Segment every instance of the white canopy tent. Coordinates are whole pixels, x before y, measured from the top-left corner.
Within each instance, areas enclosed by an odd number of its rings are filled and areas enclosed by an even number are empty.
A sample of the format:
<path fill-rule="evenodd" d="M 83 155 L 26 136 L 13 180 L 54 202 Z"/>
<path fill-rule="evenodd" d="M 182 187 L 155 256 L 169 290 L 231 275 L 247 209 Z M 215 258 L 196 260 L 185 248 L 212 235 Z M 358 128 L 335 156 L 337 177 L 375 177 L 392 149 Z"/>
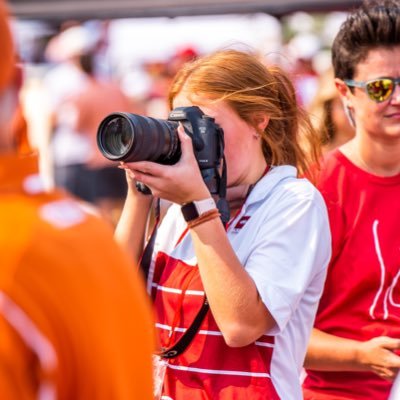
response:
<path fill-rule="evenodd" d="M 256 13 L 261 12 L 276 16 L 280 16 L 297 11 L 344 11 L 360 3 L 361 0 L 230 0 L 9 0 L 12 11 L 16 17 L 21 18 L 59 20 L 72 19 L 115 18 L 146 17 L 159 17 L 164 16 L 171 17 L 193 15 L 204 15 L 238 13 Z"/>

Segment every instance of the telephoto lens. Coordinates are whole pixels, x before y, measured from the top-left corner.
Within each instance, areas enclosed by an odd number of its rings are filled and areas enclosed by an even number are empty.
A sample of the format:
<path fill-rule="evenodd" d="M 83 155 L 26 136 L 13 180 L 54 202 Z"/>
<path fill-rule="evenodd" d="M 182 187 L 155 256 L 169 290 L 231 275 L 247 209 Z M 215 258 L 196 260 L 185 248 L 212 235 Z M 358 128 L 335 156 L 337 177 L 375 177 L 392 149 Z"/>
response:
<path fill-rule="evenodd" d="M 98 147 L 104 157 L 110 160 L 115 161 L 133 162 L 138 161 L 153 161 L 162 164 L 174 164 L 179 160 L 181 153 L 180 148 L 180 144 L 177 132 L 178 123 L 173 121 L 162 120 L 129 113 L 116 112 L 105 117 L 98 127 L 97 140 Z"/>
<path fill-rule="evenodd" d="M 181 154 L 181 148 L 178 133 L 178 127 L 180 122 L 185 131 L 192 139 L 194 153 L 203 178 L 212 194 L 220 193 L 220 188 L 224 187 L 226 183 L 221 183 L 227 173 L 220 175 L 220 169 L 223 160 L 224 146 L 223 131 L 212 117 L 205 115 L 198 106 L 189 106 L 187 107 L 177 107 L 169 113 L 168 120 L 157 119 L 129 113 L 115 112 L 105 117 L 99 126 L 97 136 L 98 146 L 103 156 L 112 161 L 134 162 L 139 161 L 152 161 L 160 164 L 171 165 L 179 161 Z M 224 161 L 222 171 L 226 171 L 226 165 Z M 137 189 L 144 192 L 141 188 Z"/>

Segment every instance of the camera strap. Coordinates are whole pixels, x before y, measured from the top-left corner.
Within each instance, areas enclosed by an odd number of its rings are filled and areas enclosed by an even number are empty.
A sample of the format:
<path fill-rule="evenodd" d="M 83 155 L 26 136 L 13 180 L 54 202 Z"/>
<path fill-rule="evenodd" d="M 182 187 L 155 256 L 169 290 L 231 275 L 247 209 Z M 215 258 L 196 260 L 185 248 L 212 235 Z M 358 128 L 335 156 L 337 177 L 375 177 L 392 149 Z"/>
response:
<path fill-rule="evenodd" d="M 229 222 L 230 216 L 230 211 L 228 201 L 226 200 L 227 182 L 227 168 L 226 164 L 225 155 L 223 155 L 223 162 L 222 171 L 221 175 L 219 179 L 219 187 L 218 194 L 219 198 L 217 202 L 217 207 L 221 215 L 221 219 L 225 228 Z"/>
<path fill-rule="evenodd" d="M 198 331 L 209 309 L 209 305 L 206 296 L 204 296 L 203 302 L 196 316 L 189 327 L 186 330 L 177 342 L 167 348 L 162 348 L 161 351 L 156 352 L 157 355 L 164 358 L 172 358 L 176 357 L 184 352 L 190 344 L 194 337 Z"/>
<path fill-rule="evenodd" d="M 155 239 L 158 227 L 160 220 L 160 199 L 157 197 L 154 209 L 155 211 L 155 222 L 153 230 L 140 259 L 139 264 L 143 274 L 146 282 L 147 282 L 151 263 L 152 254 L 154 249 Z M 227 183 L 227 168 L 226 164 L 225 155 L 223 155 L 223 163 L 221 175 L 218 180 L 218 196 L 217 207 L 221 215 L 221 219 L 223 223 L 224 227 L 226 227 L 229 221 L 230 217 L 230 212 L 229 205 L 226 199 Z"/>
<path fill-rule="evenodd" d="M 179 340 L 172 345 L 155 353 L 163 358 L 170 359 L 178 356 L 184 352 L 190 344 L 198 331 L 209 309 L 209 304 L 205 295 L 202 304 L 194 319 L 190 325 L 179 339 Z M 147 283 L 157 231 L 160 219 L 160 199 L 157 199 L 155 206 L 155 224 L 150 238 L 148 241 L 141 258 L 139 264 L 146 281 Z M 221 215 L 221 219 L 225 228 L 226 228 L 230 218 L 229 204 L 226 199 L 227 181 L 227 169 L 225 157 L 223 154 L 223 163 L 221 176 L 219 178 L 219 185 L 218 192 L 219 198 L 217 202 L 217 207 Z"/>
<path fill-rule="evenodd" d="M 160 200 L 161 199 L 157 198 L 155 204 L 154 211 L 155 209 L 155 221 L 150 238 L 147 243 L 141 257 L 139 261 L 139 268 L 144 276 L 145 282 L 147 282 L 151 263 L 152 255 L 154 248 L 156 236 L 160 219 Z"/>
<path fill-rule="evenodd" d="M 161 350 L 156 352 L 156 354 L 163 358 L 167 359 L 176 357 L 185 351 L 198 331 L 209 309 L 209 305 L 206 296 L 204 296 L 203 302 L 199 310 L 191 324 L 185 331 L 178 341 L 166 348 L 162 348 Z M 160 200 L 157 199 L 155 207 L 155 224 L 151 235 L 146 245 L 139 263 L 140 269 L 144 276 L 146 283 L 148 279 L 152 256 L 153 250 L 154 250 L 155 240 L 158 228 L 160 216 Z"/>

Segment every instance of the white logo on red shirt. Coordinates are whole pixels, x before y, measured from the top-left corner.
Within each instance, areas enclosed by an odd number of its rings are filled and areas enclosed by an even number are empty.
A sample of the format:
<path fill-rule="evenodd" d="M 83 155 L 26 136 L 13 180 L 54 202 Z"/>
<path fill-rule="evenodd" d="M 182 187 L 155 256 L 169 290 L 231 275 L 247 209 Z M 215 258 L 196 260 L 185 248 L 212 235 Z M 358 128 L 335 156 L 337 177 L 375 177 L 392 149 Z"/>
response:
<path fill-rule="evenodd" d="M 376 319 L 375 310 L 378 302 L 382 295 L 383 295 L 383 304 L 384 314 L 383 319 L 386 320 L 389 314 L 388 309 L 388 304 L 389 304 L 395 307 L 400 307 L 400 304 L 395 302 L 393 298 L 393 292 L 395 288 L 400 277 L 400 271 L 398 271 L 392 282 L 383 294 L 385 281 L 386 267 L 383 259 L 380 245 L 379 241 L 378 230 L 379 221 L 375 220 L 372 227 L 374 240 L 375 248 L 379 262 L 381 275 L 380 282 L 380 286 L 376 294 L 372 304 L 369 310 L 369 313 L 372 319 Z"/>

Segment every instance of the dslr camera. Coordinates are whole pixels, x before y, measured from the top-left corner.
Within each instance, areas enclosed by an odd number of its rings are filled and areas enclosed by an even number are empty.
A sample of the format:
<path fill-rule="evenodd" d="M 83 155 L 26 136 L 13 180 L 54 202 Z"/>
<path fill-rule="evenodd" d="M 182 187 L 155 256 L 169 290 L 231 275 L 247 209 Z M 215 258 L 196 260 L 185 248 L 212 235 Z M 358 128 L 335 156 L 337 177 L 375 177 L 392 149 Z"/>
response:
<path fill-rule="evenodd" d="M 224 143 L 223 130 L 215 123 L 213 118 L 206 115 L 196 106 L 189 107 L 178 107 L 171 111 L 167 120 L 159 119 L 128 113 L 117 112 L 110 114 L 103 119 L 98 128 L 97 139 L 98 147 L 103 156 L 110 160 L 115 161 L 133 162 L 138 161 L 151 161 L 165 165 L 175 164 L 181 157 L 181 148 L 177 130 L 180 121 L 185 131 L 192 139 L 194 153 L 204 180 L 211 193 L 216 194 L 220 192 L 221 179 L 220 168 L 223 159 Z M 139 184 L 136 188 L 145 193 L 151 193 L 145 185 Z"/>

